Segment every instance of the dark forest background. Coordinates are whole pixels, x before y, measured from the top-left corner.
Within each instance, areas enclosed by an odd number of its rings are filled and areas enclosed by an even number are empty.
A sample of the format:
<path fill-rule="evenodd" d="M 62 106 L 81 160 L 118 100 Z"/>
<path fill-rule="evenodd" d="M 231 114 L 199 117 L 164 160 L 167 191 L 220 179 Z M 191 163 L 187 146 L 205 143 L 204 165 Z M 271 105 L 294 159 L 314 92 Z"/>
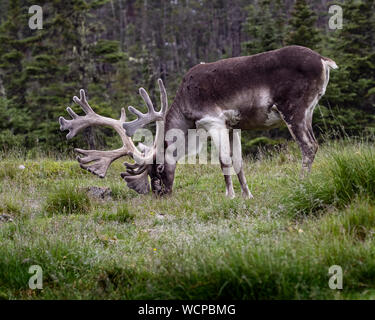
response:
<path fill-rule="evenodd" d="M 100 1 L 64 0 L 44 1 L 0 0 L 0 148 L 6 152 L 15 148 L 31 152 L 42 150 L 66 151 L 73 148 L 66 143 L 65 134 L 59 131 L 58 116 L 67 116 L 65 108 L 73 105 L 72 96 L 78 95 L 80 87 L 86 89 L 91 105 L 97 113 L 116 118 L 120 116 L 120 108 L 130 105 L 140 107 L 144 105 L 138 94 L 138 88 L 142 86 L 149 92 L 154 102 L 158 105 L 159 94 L 156 88 L 157 77 L 164 80 L 171 102 L 185 72 L 199 62 L 210 62 L 229 57 L 259 53 L 292 44 L 304 45 L 336 61 L 340 69 L 331 72 L 331 78 L 326 95 L 322 99 L 314 115 L 314 132 L 321 137 L 328 134 L 334 137 L 345 135 L 355 136 L 375 134 L 375 9 L 374 0 L 350 1 L 260 0 L 104 0 Z M 84 135 L 73 139 L 73 144 L 93 148 L 113 146 L 118 143 L 115 133 L 110 129 L 88 128 Z M 255 146 L 263 144 L 277 144 L 290 136 L 284 128 L 266 132 L 242 133 L 245 152 L 251 152 Z M 36 4 L 43 7 L 43 30 L 31 30 L 28 25 L 30 6 Z M 330 16 L 328 9 L 331 4 L 339 4 L 343 9 L 343 29 L 331 30 L 328 24 Z"/>

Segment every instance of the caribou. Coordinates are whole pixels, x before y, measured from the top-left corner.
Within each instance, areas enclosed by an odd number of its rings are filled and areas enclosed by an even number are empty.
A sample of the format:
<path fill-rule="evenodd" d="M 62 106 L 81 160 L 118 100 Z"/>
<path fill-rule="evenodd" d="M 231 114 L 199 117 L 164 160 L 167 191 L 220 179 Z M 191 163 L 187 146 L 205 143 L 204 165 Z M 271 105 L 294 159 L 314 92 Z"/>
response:
<path fill-rule="evenodd" d="M 113 161 L 124 156 L 130 156 L 135 160 L 133 164 L 125 162 L 126 170 L 121 176 L 130 188 L 141 194 L 152 192 L 158 196 L 171 194 L 178 160 L 187 153 L 174 157 L 175 148 L 170 148 L 175 142 L 168 133 L 176 129 L 184 135 L 186 146 L 188 142 L 188 130 L 199 129 L 206 131 L 219 151 L 219 158 L 225 181 L 227 197 L 235 197 L 230 168 L 238 175 L 243 197 L 253 198 L 247 184 L 243 168 L 239 130 L 264 130 L 286 125 L 292 137 L 299 145 L 302 155 L 302 175 L 310 172 L 318 147 L 312 128 L 313 111 L 319 100 L 325 93 L 329 80 L 330 70 L 338 68 L 334 61 L 308 48 L 300 46 L 288 46 L 283 48 L 254 55 L 225 59 L 215 62 L 196 65 L 186 73 L 169 109 L 167 95 L 163 82 L 158 80 L 161 99 L 161 110 L 156 111 L 147 92 L 142 87 L 139 91 L 148 108 L 148 112 L 144 114 L 130 105 L 129 111 L 137 116 L 136 120 L 127 122 L 124 108 L 119 121 L 97 115 L 88 104 L 84 90 L 80 90 L 80 98 L 74 97 L 74 101 L 81 106 L 86 115 L 80 117 L 70 108 L 66 108 L 73 120 L 59 119 L 61 131 L 68 130 L 67 140 L 74 137 L 78 132 L 89 126 L 112 126 L 120 136 L 123 142 L 123 148 L 111 151 L 74 149 L 83 156 L 77 158 L 81 167 L 101 177 L 105 176 L 108 168 Z M 132 138 L 137 129 L 141 128 L 156 121 L 156 134 L 152 147 L 141 144 L 136 147 Z M 156 161 L 161 153 L 163 161 Z"/>

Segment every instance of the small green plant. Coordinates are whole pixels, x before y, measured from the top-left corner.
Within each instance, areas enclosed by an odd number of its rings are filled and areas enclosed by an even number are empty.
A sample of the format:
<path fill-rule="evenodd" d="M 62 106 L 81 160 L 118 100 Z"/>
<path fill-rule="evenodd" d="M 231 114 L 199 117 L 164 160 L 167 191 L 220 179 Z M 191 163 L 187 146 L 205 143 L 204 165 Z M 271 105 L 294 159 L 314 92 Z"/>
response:
<path fill-rule="evenodd" d="M 98 215 L 101 220 L 110 221 L 116 221 L 122 223 L 130 223 L 134 221 L 135 215 L 129 211 L 129 209 L 127 205 L 121 205 L 117 208 L 116 212 L 102 212 L 98 213 Z"/>
<path fill-rule="evenodd" d="M 332 174 L 333 182 L 337 196 L 343 203 L 349 203 L 357 194 L 367 195 L 374 199 L 375 197 L 375 152 L 371 149 L 360 149 L 352 153 L 337 153 L 332 156 L 333 162 L 331 170 Z"/>
<path fill-rule="evenodd" d="M 14 214 L 18 215 L 21 214 L 21 210 L 22 211 L 19 205 L 10 199 L 3 199 L 1 204 L 0 205 L 0 215 L 1 213 L 10 214 Z"/>
<path fill-rule="evenodd" d="M 128 223 L 133 221 L 135 217 L 135 215 L 129 211 L 128 206 L 124 205 L 123 205 L 117 208 L 116 216 L 117 218 L 116 220 L 123 223 Z"/>
<path fill-rule="evenodd" d="M 0 166 L 0 179 L 13 179 L 16 177 L 20 170 L 18 170 L 14 164 L 10 164 L 9 162 L 5 161 L 6 162 L 2 162 Z"/>
<path fill-rule="evenodd" d="M 87 194 L 76 186 L 70 183 L 64 183 L 56 188 L 48 194 L 45 205 L 45 210 L 49 215 L 58 214 L 83 214 L 89 212 L 91 207 L 91 203 L 89 198 Z"/>

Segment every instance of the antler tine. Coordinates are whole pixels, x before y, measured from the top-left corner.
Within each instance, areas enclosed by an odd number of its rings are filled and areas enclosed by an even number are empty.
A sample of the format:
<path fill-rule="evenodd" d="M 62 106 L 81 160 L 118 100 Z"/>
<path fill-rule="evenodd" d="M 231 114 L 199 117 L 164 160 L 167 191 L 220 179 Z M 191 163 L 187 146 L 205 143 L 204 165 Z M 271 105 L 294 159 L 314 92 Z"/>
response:
<path fill-rule="evenodd" d="M 120 122 L 125 122 L 126 120 L 126 115 L 125 108 L 121 108 L 121 111 Z"/>
<path fill-rule="evenodd" d="M 149 114 L 153 115 L 157 113 L 150 98 L 148 94 L 144 88 L 140 88 L 139 91 L 139 92 L 142 98 L 146 104 L 148 110 L 148 114 Z"/>
<path fill-rule="evenodd" d="M 82 88 L 80 91 L 80 98 L 79 98 L 76 96 L 73 97 L 73 101 L 81 106 L 83 110 L 86 114 L 90 113 L 94 113 L 93 109 L 91 107 L 88 103 L 85 92 Z"/>
<path fill-rule="evenodd" d="M 164 114 L 165 114 L 168 109 L 168 103 L 166 90 L 164 85 L 162 79 L 159 78 L 158 81 L 159 88 L 160 90 L 161 108 L 161 113 Z"/>
<path fill-rule="evenodd" d="M 122 125 L 125 130 L 128 137 L 133 136 L 136 130 L 143 127 L 148 124 L 155 121 L 164 119 L 165 112 L 166 112 L 168 107 L 167 100 L 167 96 L 165 88 L 161 79 L 158 80 L 160 90 L 161 98 L 161 109 L 159 112 L 155 111 L 153 104 L 148 94 L 144 88 L 140 88 L 139 92 L 143 100 L 145 101 L 148 111 L 146 114 L 141 113 L 140 111 L 131 106 L 127 107 L 129 111 L 137 116 L 137 119 L 130 122 L 126 122 Z"/>
<path fill-rule="evenodd" d="M 66 109 L 69 114 L 73 120 L 67 120 L 62 117 L 59 118 L 60 128 L 61 131 L 70 130 L 66 137 L 68 140 L 72 138 L 80 131 L 93 124 L 92 119 L 96 114 L 90 106 L 87 101 L 85 92 L 82 88 L 80 91 L 80 99 L 76 96 L 73 97 L 73 101 L 79 105 L 80 105 L 83 110 L 87 116 L 85 117 L 79 116 L 69 107 Z M 87 121 L 89 116 L 91 121 Z"/>

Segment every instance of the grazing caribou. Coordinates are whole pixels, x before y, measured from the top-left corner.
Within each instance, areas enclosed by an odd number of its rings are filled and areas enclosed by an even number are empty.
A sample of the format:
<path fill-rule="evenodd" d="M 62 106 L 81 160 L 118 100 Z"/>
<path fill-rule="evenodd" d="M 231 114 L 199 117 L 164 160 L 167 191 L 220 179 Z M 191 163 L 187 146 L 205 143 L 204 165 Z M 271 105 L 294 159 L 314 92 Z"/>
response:
<path fill-rule="evenodd" d="M 334 61 L 319 54 L 308 48 L 297 46 L 290 46 L 279 49 L 254 55 L 221 60 L 213 63 L 201 64 L 194 67 L 185 75 L 171 107 L 168 109 L 166 92 L 163 83 L 159 80 L 161 96 L 161 111 L 156 112 L 147 93 L 142 87 L 139 92 L 149 108 L 146 115 L 132 107 L 128 110 L 138 116 L 133 122 L 126 122 L 124 109 L 120 120 L 114 120 L 96 115 L 87 103 L 83 89 L 80 98 L 74 97 L 74 101 L 81 105 L 87 115 L 82 117 L 78 116 L 69 107 L 67 110 L 74 120 L 66 120 L 60 116 L 61 130 L 69 130 L 68 139 L 84 128 L 91 125 L 112 125 L 120 135 L 125 146 L 115 151 L 75 150 L 86 157 L 77 159 L 83 168 L 103 177 L 112 161 L 124 155 L 131 155 L 137 163 L 133 164 L 125 163 L 127 170 L 121 174 L 130 188 L 144 194 L 150 191 L 149 176 L 151 180 L 151 190 L 158 195 L 170 194 L 172 189 L 177 161 L 166 161 L 160 164 L 156 160 L 158 153 L 162 152 L 168 160 L 169 146 L 175 142 L 164 137 L 171 130 L 177 129 L 183 132 L 187 143 L 188 130 L 198 128 L 206 130 L 219 151 L 219 157 L 226 184 L 226 195 L 231 198 L 235 196 L 231 176 L 228 170 L 232 166 L 239 179 L 243 196 L 247 198 L 252 197 L 245 178 L 240 150 L 240 137 L 235 129 L 247 130 L 270 129 L 286 124 L 292 136 L 298 144 L 302 153 L 302 173 L 310 171 L 318 146 L 312 128 L 312 117 L 314 108 L 325 92 L 328 84 L 330 69 L 336 69 L 337 65 Z M 154 121 L 157 125 L 156 136 L 153 147 L 137 149 L 130 138 L 136 130 Z M 221 144 L 230 146 L 222 148 Z"/>

